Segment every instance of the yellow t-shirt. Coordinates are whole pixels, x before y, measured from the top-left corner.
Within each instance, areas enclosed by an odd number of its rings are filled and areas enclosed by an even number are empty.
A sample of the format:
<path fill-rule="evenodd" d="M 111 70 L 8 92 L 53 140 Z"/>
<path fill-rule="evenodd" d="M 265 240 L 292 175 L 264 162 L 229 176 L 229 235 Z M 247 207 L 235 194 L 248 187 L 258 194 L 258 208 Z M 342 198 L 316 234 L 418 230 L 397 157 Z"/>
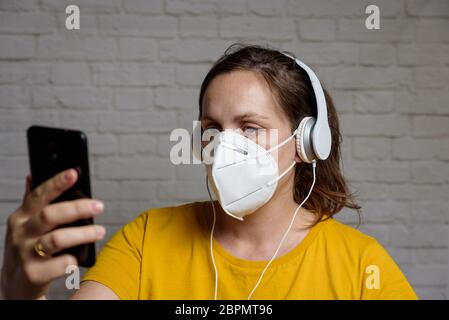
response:
<path fill-rule="evenodd" d="M 209 242 L 210 230 L 204 216 L 210 212 L 208 201 L 173 207 L 147 210 L 116 233 L 105 246 L 98 256 L 96 265 L 87 271 L 83 279 L 96 281 L 110 288 L 122 299 L 213 299 L 215 284 L 214 271 L 210 256 Z M 273 261 L 251 299 L 417 299 L 416 295 L 399 268 L 381 245 L 374 239 L 333 219 L 328 219 L 318 223 L 294 249 Z M 259 277 L 267 261 L 249 261 L 231 255 L 214 239 L 213 247 L 215 260 L 219 274 L 218 299 L 246 299 Z"/>

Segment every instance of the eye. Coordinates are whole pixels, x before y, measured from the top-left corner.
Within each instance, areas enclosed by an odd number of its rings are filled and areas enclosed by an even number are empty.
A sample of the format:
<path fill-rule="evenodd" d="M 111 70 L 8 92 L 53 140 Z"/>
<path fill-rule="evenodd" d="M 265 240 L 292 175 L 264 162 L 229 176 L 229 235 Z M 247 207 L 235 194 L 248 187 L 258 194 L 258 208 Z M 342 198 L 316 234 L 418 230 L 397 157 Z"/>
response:
<path fill-rule="evenodd" d="M 245 125 L 244 127 L 243 125 L 242 131 L 246 134 L 256 134 L 261 128 L 254 125 Z"/>

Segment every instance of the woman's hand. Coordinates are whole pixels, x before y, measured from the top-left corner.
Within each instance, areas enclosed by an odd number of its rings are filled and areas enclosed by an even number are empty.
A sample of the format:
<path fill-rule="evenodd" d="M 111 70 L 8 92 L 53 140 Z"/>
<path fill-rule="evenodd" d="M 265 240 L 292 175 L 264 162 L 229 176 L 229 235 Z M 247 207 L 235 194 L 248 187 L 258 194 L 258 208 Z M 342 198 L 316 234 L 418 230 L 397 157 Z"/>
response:
<path fill-rule="evenodd" d="M 51 281 L 65 275 L 66 268 L 70 265 L 77 265 L 77 261 L 74 256 L 67 254 L 53 257 L 52 255 L 67 248 L 96 241 L 104 237 L 105 233 L 104 227 L 93 225 L 78 227 L 71 227 L 56 229 L 57 226 L 73 222 L 77 220 L 93 217 L 104 211 L 102 202 L 91 199 L 84 199 L 48 204 L 74 184 L 78 178 L 77 171 L 73 169 L 69 169 L 54 176 L 31 191 L 31 178 L 27 177 L 26 189 L 22 205 L 14 212 L 8 218 L 4 258 L 1 276 L 1 289 L 4 299 L 36 299 L 44 297 Z"/>

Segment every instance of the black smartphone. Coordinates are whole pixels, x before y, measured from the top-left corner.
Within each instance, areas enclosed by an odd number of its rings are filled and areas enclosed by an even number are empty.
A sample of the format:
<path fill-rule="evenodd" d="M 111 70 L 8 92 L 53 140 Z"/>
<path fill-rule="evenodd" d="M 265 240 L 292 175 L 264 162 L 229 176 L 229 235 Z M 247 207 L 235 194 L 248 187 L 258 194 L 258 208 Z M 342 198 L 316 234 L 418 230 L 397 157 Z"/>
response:
<path fill-rule="evenodd" d="M 89 168 L 87 136 L 82 131 L 39 126 L 30 126 L 27 131 L 27 136 L 28 150 L 33 189 L 58 173 L 72 167 L 78 171 L 78 179 L 73 186 L 51 202 L 54 203 L 92 197 L 91 190 Z M 79 266 L 90 267 L 95 264 L 95 243 L 90 243 L 67 249 L 56 254 L 57 255 L 68 253 L 76 257 L 78 261 Z M 58 226 L 58 228 L 63 227 L 83 226 L 93 224 L 93 218 L 79 220 L 69 224 Z"/>

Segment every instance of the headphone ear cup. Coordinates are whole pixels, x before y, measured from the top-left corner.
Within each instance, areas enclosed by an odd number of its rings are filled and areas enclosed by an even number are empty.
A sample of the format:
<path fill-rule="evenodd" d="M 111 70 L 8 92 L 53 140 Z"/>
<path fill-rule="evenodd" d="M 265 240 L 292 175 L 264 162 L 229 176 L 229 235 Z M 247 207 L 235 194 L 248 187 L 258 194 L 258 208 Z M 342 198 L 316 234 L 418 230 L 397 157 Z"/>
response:
<path fill-rule="evenodd" d="M 312 140 L 311 141 L 312 135 L 312 130 L 316 120 L 312 117 L 304 117 L 301 121 L 298 127 L 296 135 L 296 147 L 297 153 L 301 160 L 307 163 L 311 163 L 315 159 L 315 155 L 313 151 Z"/>

